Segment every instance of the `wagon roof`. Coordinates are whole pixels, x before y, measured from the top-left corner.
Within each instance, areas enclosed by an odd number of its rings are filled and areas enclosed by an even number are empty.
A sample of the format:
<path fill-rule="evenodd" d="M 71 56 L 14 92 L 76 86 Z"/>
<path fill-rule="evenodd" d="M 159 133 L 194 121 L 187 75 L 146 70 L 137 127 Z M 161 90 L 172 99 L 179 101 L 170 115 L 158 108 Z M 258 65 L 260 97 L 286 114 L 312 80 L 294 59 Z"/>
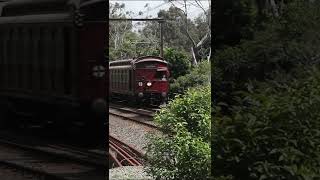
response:
<path fill-rule="evenodd" d="M 134 63 L 138 63 L 150 61 L 155 61 L 167 64 L 167 63 L 162 57 L 156 56 L 142 56 L 144 57 L 140 57 L 136 59 L 134 59 Z"/>
<path fill-rule="evenodd" d="M 91 3 L 104 1 L 106 0 L 0 0 L 0 2 L 8 2 L 6 3 L 14 5 L 19 4 L 33 4 L 42 3 L 57 2 L 74 3 L 74 4 Z"/>
<path fill-rule="evenodd" d="M 127 65 L 131 65 L 131 62 L 134 60 L 132 59 L 128 59 L 124 60 L 118 60 L 109 62 L 109 66 L 118 66 Z"/>
<path fill-rule="evenodd" d="M 88 5 L 99 2 L 105 2 L 105 0 L 0 0 L 0 7 L 5 6 L 17 6 L 29 4 L 37 4 L 50 3 L 54 3 L 71 4 L 75 6 L 75 7 L 79 7 Z"/>
<path fill-rule="evenodd" d="M 118 60 L 110 62 L 109 63 L 110 66 L 125 65 L 130 65 L 144 62 L 155 61 L 163 63 L 168 64 L 163 58 L 156 56 L 144 56 L 142 57 L 131 59 Z"/>
<path fill-rule="evenodd" d="M 72 21 L 72 17 L 73 15 L 70 10 L 83 9 L 89 15 L 86 18 L 94 17 L 100 19 L 104 20 L 106 16 L 102 12 L 101 16 L 100 10 L 95 12 L 90 12 L 91 5 L 98 5 L 101 9 L 102 3 L 107 2 L 104 0 L 9 0 L 5 2 L 0 1 L 0 16 L 2 19 L 0 23 L 2 24 L 11 23 L 23 23 L 38 22 L 36 23 L 43 22 L 54 22 L 59 21 L 67 22 Z M 24 8 L 29 5 L 31 7 Z M 75 8 L 67 8 L 71 6 Z M 7 14 L 9 11 L 9 15 Z"/>

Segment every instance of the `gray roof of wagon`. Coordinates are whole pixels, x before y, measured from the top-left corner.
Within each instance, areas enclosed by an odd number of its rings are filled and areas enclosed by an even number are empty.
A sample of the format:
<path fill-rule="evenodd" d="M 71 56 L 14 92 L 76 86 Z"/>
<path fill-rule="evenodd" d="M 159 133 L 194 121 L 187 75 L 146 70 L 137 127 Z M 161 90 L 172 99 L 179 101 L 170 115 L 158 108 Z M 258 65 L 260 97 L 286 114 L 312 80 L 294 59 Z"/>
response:
<path fill-rule="evenodd" d="M 144 56 L 140 57 L 136 59 L 134 59 L 135 63 L 148 61 L 150 60 L 157 61 L 165 63 L 167 63 L 162 57 L 156 56 Z"/>
<path fill-rule="evenodd" d="M 13 12 L 14 15 L 10 15 L 9 17 L 15 17 L 12 19 L 8 18 L 3 20 L 2 23 L 24 22 L 25 23 L 32 21 L 33 21 L 36 17 L 38 21 L 41 20 L 44 22 L 50 22 L 57 21 L 57 19 L 64 20 L 62 21 L 69 20 L 70 20 L 71 15 L 70 13 L 66 13 L 54 14 L 55 13 L 43 14 L 41 12 L 41 17 L 36 14 L 30 14 L 31 10 L 25 9 L 27 13 L 28 17 L 24 17 L 20 15 L 18 15 L 14 14 L 27 6 L 35 6 L 35 8 L 39 8 L 36 6 L 40 5 L 40 9 L 44 7 L 42 6 L 49 7 L 51 6 L 49 5 L 54 5 L 54 9 L 58 7 L 59 8 L 61 8 L 71 6 L 76 7 L 73 9 L 79 9 L 89 7 L 94 4 L 97 3 L 103 3 L 107 1 L 103 0 L 7 0 L 9 1 L 1 2 L 0 0 L 0 17 L 5 17 L 7 16 L 3 14 L 3 10 L 4 12 L 6 8 L 9 8 L 9 12 Z M 18 17 L 22 17 L 22 19 L 20 18 Z"/>
<path fill-rule="evenodd" d="M 109 61 L 109 66 L 124 65 L 130 65 L 142 62 L 150 61 L 150 60 L 168 64 L 168 62 L 166 62 L 163 58 L 156 56 L 145 56 L 141 57 L 132 59 L 118 60 L 110 62 Z"/>
<path fill-rule="evenodd" d="M 77 7 L 79 7 L 89 5 L 93 3 L 100 2 L 105 2 L 105 0 L 4 0 L 0 0 L 0 8 L 3 6 L 8 6 L 6 5 L 12 6 L 16 6 L 28 4 L 34 4 L 51 3 L 60 3 L 71 4 Z"/>

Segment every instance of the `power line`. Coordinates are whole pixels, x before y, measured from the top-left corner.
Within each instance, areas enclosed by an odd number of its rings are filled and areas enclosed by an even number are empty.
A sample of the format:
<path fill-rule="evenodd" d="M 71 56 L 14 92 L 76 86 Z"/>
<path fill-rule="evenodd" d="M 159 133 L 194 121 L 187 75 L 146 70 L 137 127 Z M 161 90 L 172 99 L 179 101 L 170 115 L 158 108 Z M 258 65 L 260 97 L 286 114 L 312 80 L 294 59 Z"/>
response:
<path fill-rule="evenodd" d="M 164 5 L 169 3 L 170 2 L 165 2 L 152 8 L 142 12 L 142 14 L 149 12 L 158 8 Z M 137 16 L 133 16 L 136 17 L 141 15 L 135 15 Z"/>

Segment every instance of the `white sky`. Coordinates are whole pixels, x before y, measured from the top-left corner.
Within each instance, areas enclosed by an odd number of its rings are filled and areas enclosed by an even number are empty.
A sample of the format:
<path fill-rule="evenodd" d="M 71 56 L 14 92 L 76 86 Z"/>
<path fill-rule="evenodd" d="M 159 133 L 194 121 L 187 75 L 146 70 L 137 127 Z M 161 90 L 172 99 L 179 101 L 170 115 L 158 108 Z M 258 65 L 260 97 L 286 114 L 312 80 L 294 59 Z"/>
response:
<path fill-rule="evenodd" d="M 172 4 L 173 3 L 162 0 L 109 0 L 109 2 L 114 3 L 118 2 L 120 4 L 124 3 L 125 5 L 125 11 L 132 11 L 135 15 L 131 18 L 144 18 L 147 16 L 151 15 L 153 19 L 154 18 L 157 17 L 157 13 L 161 10 L 167 10 Z M 199 15 L 204 12 L 203 11 L 200 7 L 199 8 L 194 0 L 188 0 L 187 3 L 188 18 L 193 19 Z M 208 0 L 200 0 L 201 5 L 205 8 L 203 9 L 208 9 L 209 5 L 209 4 Z M 183 9 L 184 11 L 184 5 L 183 1 L 175 1 L 174 4 L 178 7 Z M 136 31 L 139 29 L 143 28 L 143 25 L 138 25 L 137 22 L 133 22 L 134 25 L 133 30 Z M 142 15 L 138 15 L 139 11 L 142 11 L 143 13 Z M 143 7 L 147 4 L 148 2 L 148 7 Z"/>
<path fill-rule="evenodd" d="M 121 3 L 119 4 L 124 3 L 126 11 L 133 11 L 137 16 L 134 16 L 134 18 L 143 18 L 147 15 L 152 15 L 152 17 L 157 17 L 157 14 L 160 10 L 167 9 L 171 6 L 171 2 L 166 2 L 163 0 L 148 0 L 150 1 L 144 0 L 139 0 L 141 1 L 133 0 L 110 0 L 108 1 L 114 3 L 116 2 Z M 188 7 L 187 5 L 188 10 L 188 14 L 189 18 L 193 19 L 194 18 L 198 15 L 204 11 L 200 8 L 196 6 L 198 5 L 193 0 L 189 0 L 187 1 Z M 209 6 L 208 0 L 202 0 L 200 1 L 206 10 Z M 177 1 L 173 3 L 178 7 L 183 7 L 183 1 Z M 142 16 L 138 16 L 139 11 L 140 11 L 144 12 Z M 147 2 L 149 4 L 148 8 L 144 8 Z"/>

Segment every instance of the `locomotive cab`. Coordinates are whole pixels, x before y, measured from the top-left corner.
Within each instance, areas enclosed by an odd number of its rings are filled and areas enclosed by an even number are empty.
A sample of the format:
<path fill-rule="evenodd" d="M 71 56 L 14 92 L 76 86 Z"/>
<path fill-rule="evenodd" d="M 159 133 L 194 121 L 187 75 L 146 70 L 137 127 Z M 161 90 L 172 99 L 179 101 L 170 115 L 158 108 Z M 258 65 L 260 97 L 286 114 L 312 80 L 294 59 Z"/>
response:
<path fill-rule="evenodd" d="M 167 62 L 166 62 L 161 59 L 160 59 L 153 57 L 145 57 L 139 59 L 135 62 L 136 66 L 136 74 L 138 82 L 138 84 L 136 94 L 139 99 L 139 101 L 143 101 L 147 100 L 151 103 L 155 102 L 159 103 L 163 103 L 166 99 L 167 97 L 168 87 L 169 89 L 168 82 L 169 72 L 167 66 Z"/>

